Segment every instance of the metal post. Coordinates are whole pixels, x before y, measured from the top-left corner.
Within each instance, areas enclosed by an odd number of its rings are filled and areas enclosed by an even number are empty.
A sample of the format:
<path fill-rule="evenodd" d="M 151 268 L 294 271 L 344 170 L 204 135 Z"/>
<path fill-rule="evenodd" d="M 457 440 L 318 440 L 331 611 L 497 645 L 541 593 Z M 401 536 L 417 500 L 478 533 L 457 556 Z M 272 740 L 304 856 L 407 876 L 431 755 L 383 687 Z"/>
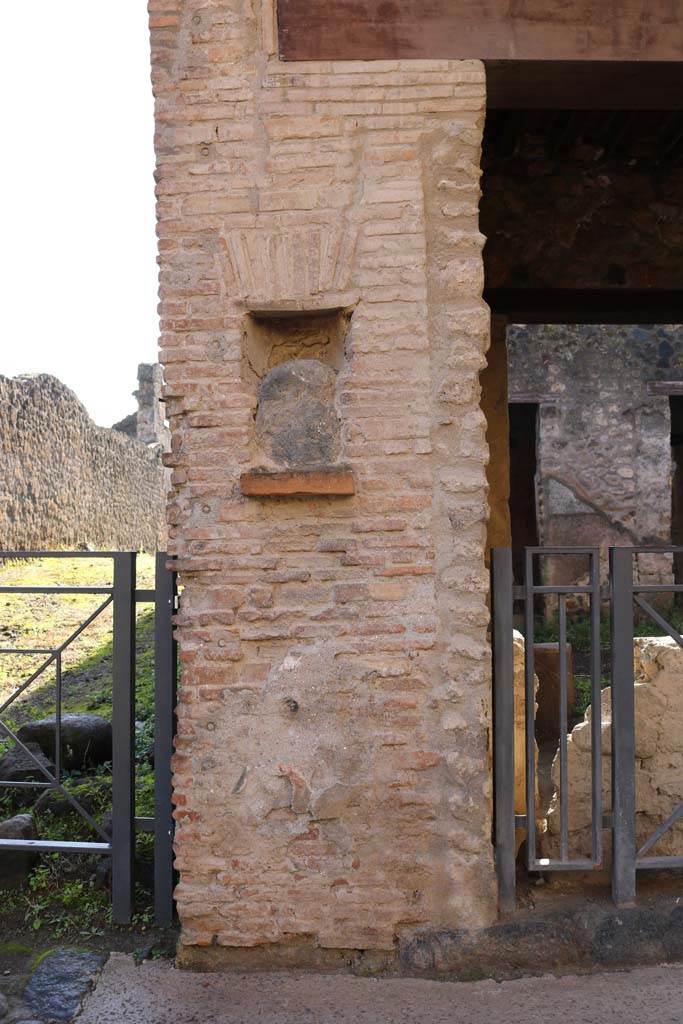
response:
<path fill-rule="evenodd" d="M 611 548 L 609 554 L 611 606 L 612 683 L 612 720 L 611 735 L 612 757 L 612 828 L 613 848 L 612 887 L 613 901 L 618 906 L 634 905 L 636 896 L 635 791 L 635 724 L 633 646 L 634 624 L 633 599 L 633 551 L 627 548 Z"/>
<path fill-rule="evenodd" d="M 175 729 L 175 714 L 177 679 L 177 655 L 172 619 L 174 613 L 176 589 L 175 573 L 166 568 L 167 554 L 159 551 L 156 556 L 155 608 L 155 732 L 154 747 L 155 779 L 154 878 L 155 921 L 158 926 L 165 927 L 171 925 L 173 918 L 173 891 L 174 887 L 173 854 L 172 777 L 171 762 Z"/>
<path fill-rule="evenodd" d="M 526 548 L 525 552 L 524 607 L 525 663 L 525 724 L 526 820 L 527 829 L 526 850 L 526 859 L 528 871 L 536 870 L 537 849 L 536 830 L 536 749 L 535 726 L 536 693 L 534 665 L 534 548 Z"/>
<path fill-rule="evenodd" d="M 494 548 L 491 553 L 492 583 L 494 703 L 493 708 L 495 841 L 495 858 L 499 892 L 499 908 L 501 912 L 509 912 L 515 909 L 516 896 L 514 777 L 514 674 L 513 631 L 513 585 L 512 554 L 510 548 Z"/>
<path fill-rule="evenodd" d="M 135 807 L 134 790 L 134 722 L 135 700 L 135 616 L 136 554 L 131 552 L 122 552 L 114 554 L 113 604 L 113 705 L 112 714 L 113 746 L 112 771 L 112 891 L 113 919 L 115 923 L 124 924 L 130 923 L 133 910 L 133 870 L 135 837 L 134 826 Z"/>
<path fill-rule="evenodd" d="M 569 861 L 569 800 L 568 757 L 567 670 L 566 613 L 566 595 L 559 594 L 558 601 L 559 648 L 560 672 L 559 728 L 560 782 L 559 794 L 560 812 L 560 859 L 564 862 Z"/>
<path fill-rule="evenodd" d="M 591 739 L 592 843 L 591 855 L 595 866 L 601 865 L 603 854 L 602 815 L 602 695 L 601 620 L 600 565 L 599 550 L 597 549 L 590 554 L 590 583 L 591 589 L 590 604 L 591 660 L 590 670 L 591 680 Z"/>
<path fill-rule="evenodd" d="M 61 783 L 62 767 L 62 753 L 61 749 L 62 741 L 62 653 L 60 649 L 57 653 L 55 662 L 56 670 L 56 695 L 55 738 L 55 779 L 57 784 Z"/>

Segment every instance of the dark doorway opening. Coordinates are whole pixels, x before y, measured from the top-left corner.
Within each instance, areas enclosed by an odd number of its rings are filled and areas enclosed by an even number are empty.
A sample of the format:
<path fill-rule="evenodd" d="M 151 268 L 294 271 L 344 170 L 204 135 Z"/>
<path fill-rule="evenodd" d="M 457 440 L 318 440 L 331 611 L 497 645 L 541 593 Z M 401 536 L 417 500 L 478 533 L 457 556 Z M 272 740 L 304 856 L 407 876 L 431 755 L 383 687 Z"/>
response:
<path fill-rule="evenodd" d="M 538 545 L 538 530 L 536 510 L 536 475 L 538 404 L 530 402 L 517 402 L 509 404 L 510 492 L 509 500 L 511 524 L 514 578 L 517 583 L 522 583 L 524 572 L 524 548 Z"/>
<path fill-rule="evenodd" d="M 671 544 L 683 546 L 683 395 L 671 395 L 669 398 L 671 426 L 672 488 L 671 522 Z M 674 583 L 679 584 L 683 583 L 683 554 L 674 554 Z M 676 604 L 680 607 L 683 603 L 683 594 L 676 594 Z"/>

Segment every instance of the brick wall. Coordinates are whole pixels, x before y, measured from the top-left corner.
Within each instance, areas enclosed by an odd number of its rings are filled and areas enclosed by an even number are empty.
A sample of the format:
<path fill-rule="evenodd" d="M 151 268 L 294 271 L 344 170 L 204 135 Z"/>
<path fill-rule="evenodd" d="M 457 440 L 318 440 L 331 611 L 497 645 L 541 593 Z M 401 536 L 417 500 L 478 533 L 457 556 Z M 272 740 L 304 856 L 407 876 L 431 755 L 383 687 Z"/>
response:
<path fill-rule="evenodd" d="M 490 688 L 484 550 L 486 526 L 485 442 L 478 381 L 488 340 L 478 215 L 480 150 L 484 103 L 483 67 L 476 62 L 279 63 L 272 55 L 272 13 L 240 0 L 150 0 L 153 77 L 156 98 L 162 359 L 172 439 L 171 550 L 178 556 L 184 587 L 179 629 L 183 674 L 175 771 L 178 889 L 185 961 L 235 962 L 241 948 L 268 962 L 318 963 L 327 950 L 363 950 L 391 958 L 402 941 L 420 929 L 468 926 L 489 920 L 494 911 L 487 742 Z M 244 498 L 239 475 L 262 462 L 253 421 L 260 387 L 246 354 L 257 310 L 343 309 L 348 320 L 335 383 L 343 462 L 356 476 L 353 497 Z"/>

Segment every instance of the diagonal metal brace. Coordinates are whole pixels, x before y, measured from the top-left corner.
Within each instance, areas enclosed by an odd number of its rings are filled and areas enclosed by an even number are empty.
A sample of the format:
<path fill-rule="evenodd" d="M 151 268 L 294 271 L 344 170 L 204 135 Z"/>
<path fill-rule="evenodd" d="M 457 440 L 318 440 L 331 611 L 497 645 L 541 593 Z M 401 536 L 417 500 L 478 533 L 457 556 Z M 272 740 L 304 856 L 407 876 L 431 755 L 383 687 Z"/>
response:
<path fill-rule="evenodd" d="M 638 851 L 637 856 L 640 857 L 645 855 L 659 840 L 683 815 L 683 802 L 681 802 L 670 815 L 655 831 L 647 840 Z"/>
<path fill-rule="evenodd" d="M 663 617 L 656 609 L 651 606 L 648 601 L 638 594 L 634 594 L 634 598 L 636 602 L 646 614 L 650 616 L 654 622 L 668 634 L 679 646 L 683 648 L 683 638 Z"/>
<path fill-rule="evenodd" d="M 31 684 L 39 675 L 43 673 L 86 628 L 112 603 L 113 597 L 110 595 L 60 646 L 54 649 L 42 665 L 32 673 L 30 677 L 15 690 L 13 694 L 0 705 L 0 716 Z"/>
<path fill-rule="evenodd" d="M 49 780 L 51 787 L 60 790 L 67 800 L 73 807 L 104 840 L 108 842 L 109 837 L 87 811 L 69 793 L 58 779 L 48 771 L 36 756 L 4 722 L 0 721 L 0 729 L 34 762 L 45 777 Z M 3 781 L 0 780 L 0 787 Z"/>

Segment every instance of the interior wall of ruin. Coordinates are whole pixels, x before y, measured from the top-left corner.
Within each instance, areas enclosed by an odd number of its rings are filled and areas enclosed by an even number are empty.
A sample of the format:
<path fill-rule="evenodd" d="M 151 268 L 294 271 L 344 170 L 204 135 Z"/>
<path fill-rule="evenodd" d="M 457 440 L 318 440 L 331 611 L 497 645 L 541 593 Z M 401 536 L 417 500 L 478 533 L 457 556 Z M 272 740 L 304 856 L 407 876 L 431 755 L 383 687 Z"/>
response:
<path fill-rule="evenodd" d="M 590 546 L 667 544 L 671 541 L 672 472 L 670 407 L 665 383 L 683 381 L 683 329 L 679 326 L 532 325 L 508 327 L 509 388 L 511 400 L 521 395 L 539 402 L 537 449 L 537 510 L 540 544 L 554 546 Z M 649 559 L 652 578 L 670 578 L 670 559 Z M 641 570 L 647 572 L 645 559 L 639 559 Z"/>
<path fill-rule="evenodd" d="M 406 939 L 426 929 L 460 928 L 490 921 L 495 912 L 489 773 L 490 675 L 485 549 L 487 506 L 485 421 L 479 406 L 479 379 L 489 338 L 478 216 L 480 157 L 485 101 L 484 68 L 477 61 L 279 62 L 275 55 L 273 9 L 243 0 L 150 0 L 155 98 L 162 337 L 174 496 L 170 509 L 170 551 L 178 560 L 183 586 L 178 632 L 183 670 L 174 772 L 183 962 L 324 963 L 344 949 L 392 960 Z M 247 498 L 243 480 L 256 469 L 267 480 L 353 479 L 353 493 Z M 307 425 L 322 427 L 313 444 Z"/>

